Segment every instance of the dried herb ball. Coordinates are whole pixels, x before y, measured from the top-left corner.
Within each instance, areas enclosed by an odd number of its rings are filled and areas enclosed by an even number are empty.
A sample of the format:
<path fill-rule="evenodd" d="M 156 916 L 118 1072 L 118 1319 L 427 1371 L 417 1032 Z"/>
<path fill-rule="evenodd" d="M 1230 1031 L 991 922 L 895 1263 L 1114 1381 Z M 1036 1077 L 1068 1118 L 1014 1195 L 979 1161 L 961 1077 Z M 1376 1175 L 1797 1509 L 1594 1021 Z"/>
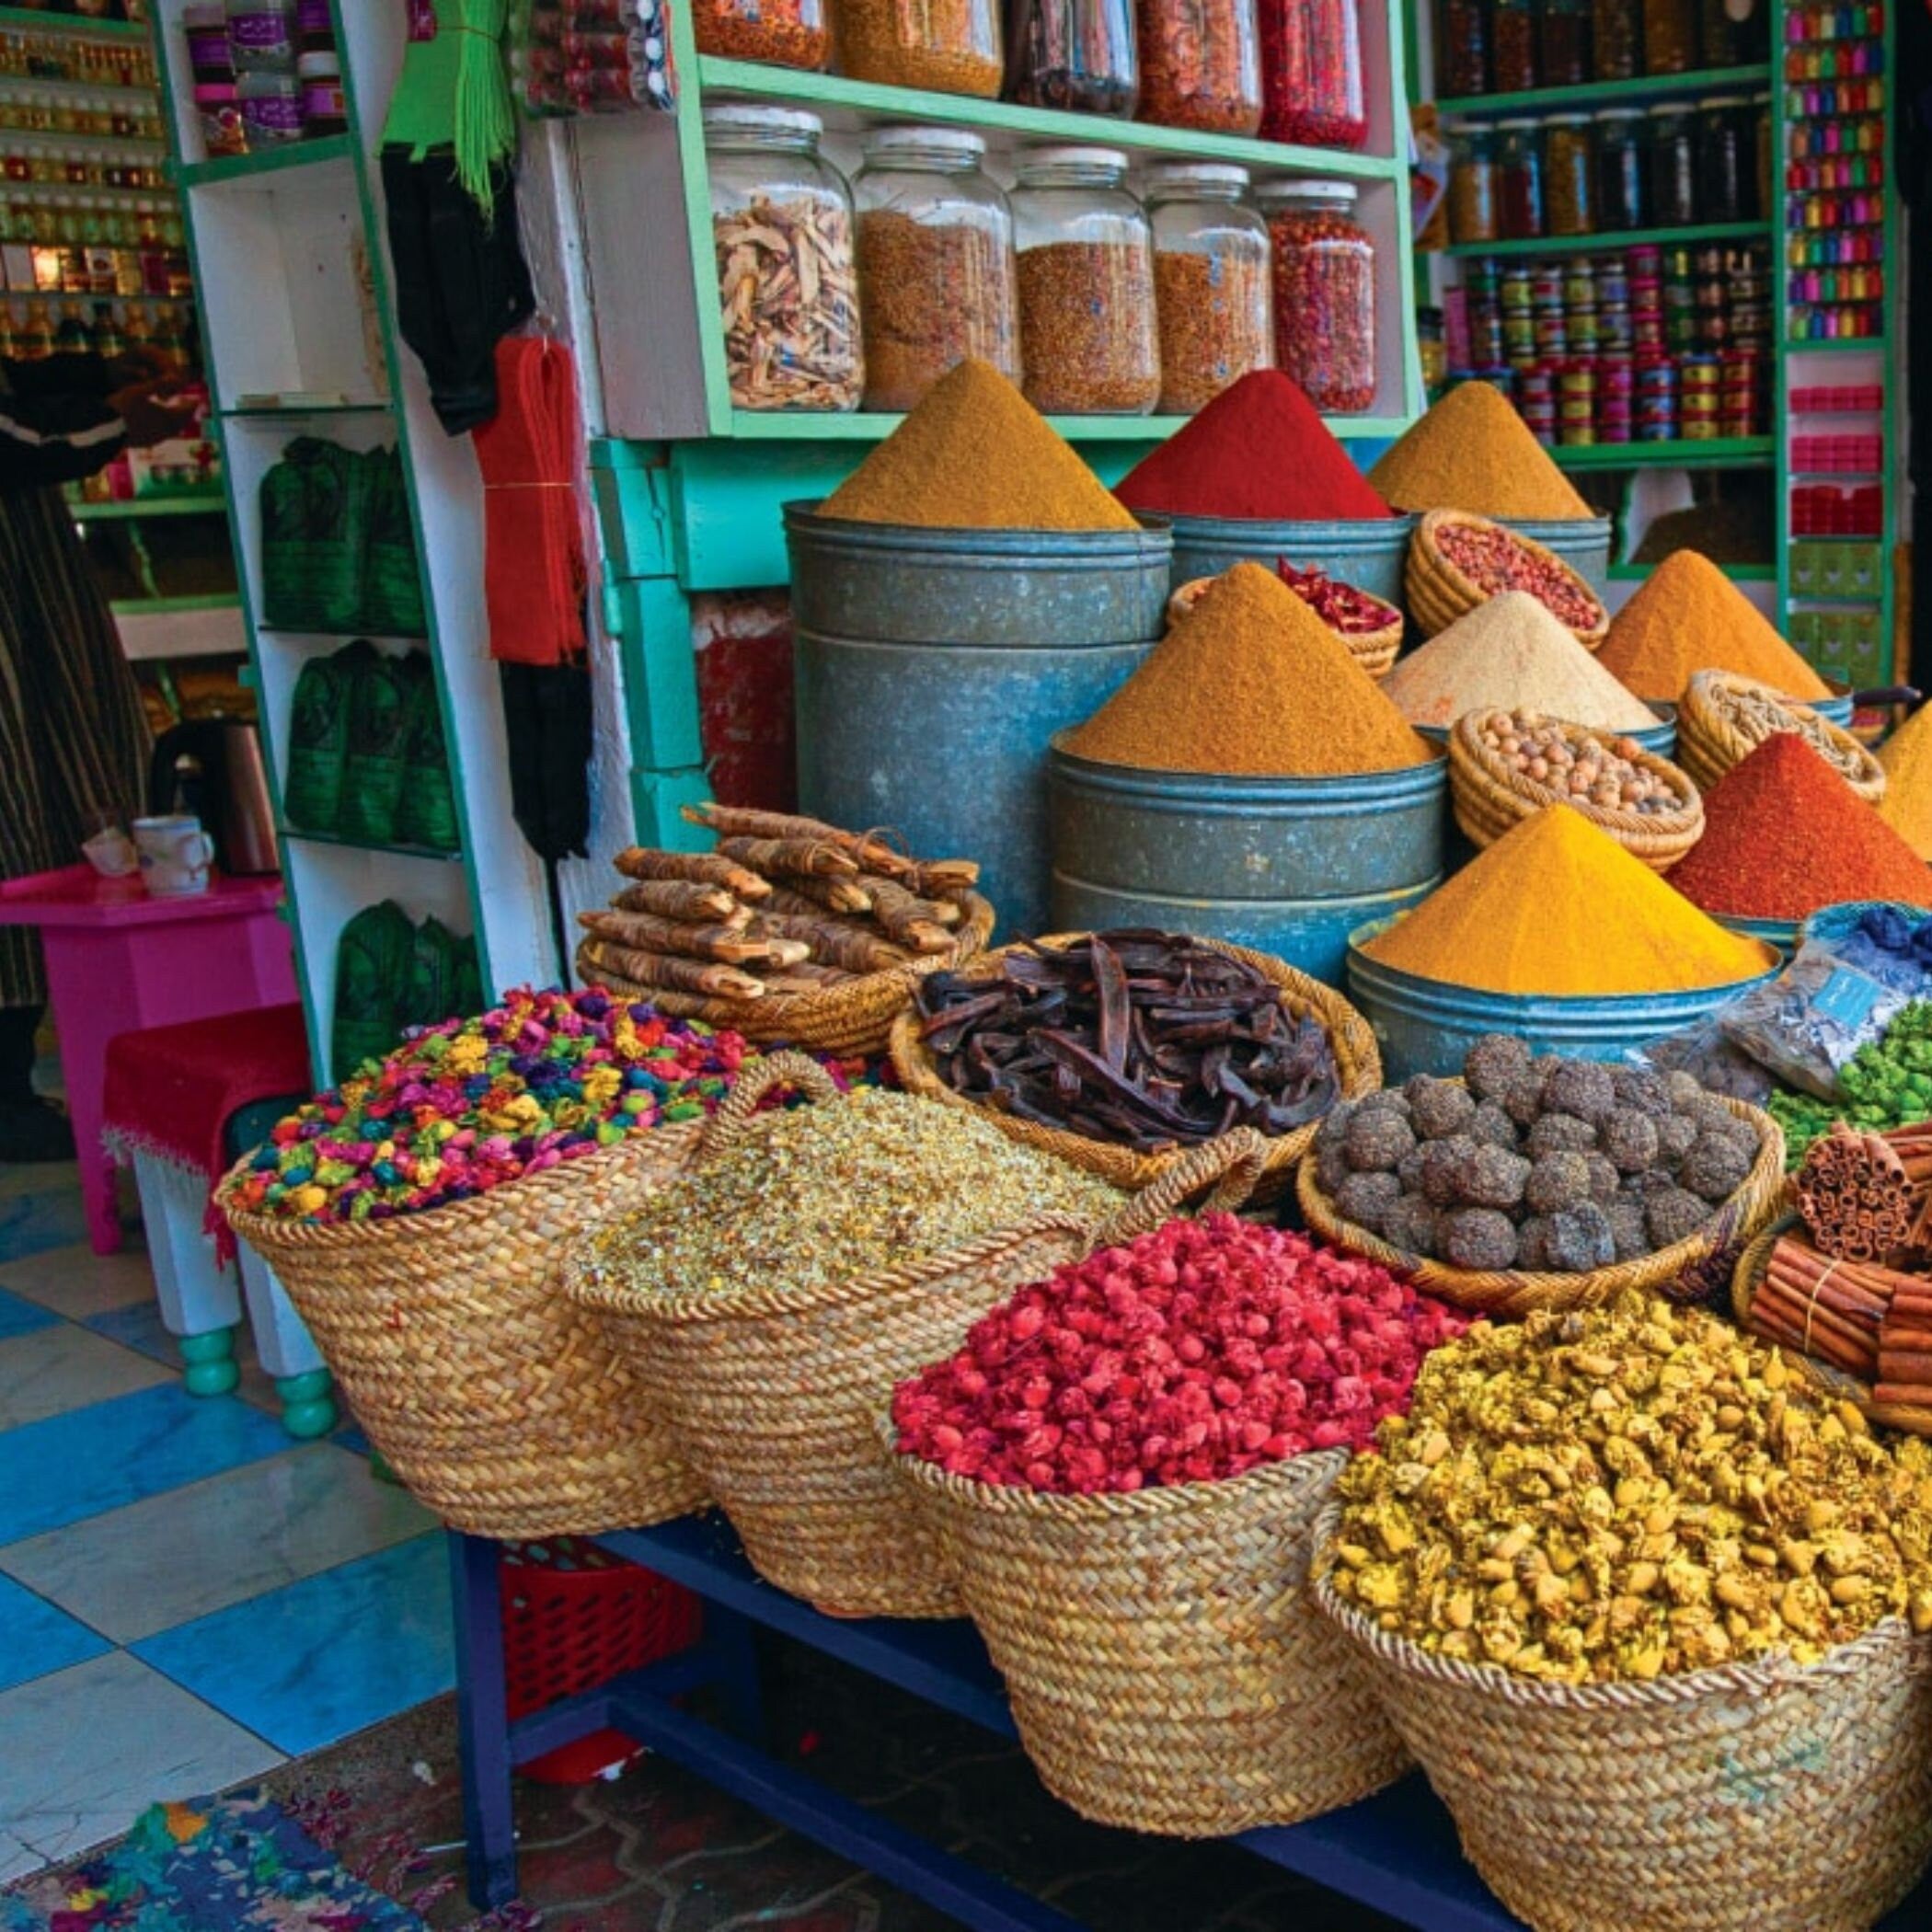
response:
<path fill-rule="evenodd" d="M 1594 1126 L 1601 1124 L 1616 1108 L 1617 1102 L 1610 1067 L 1597 1063 L 1567 1059 L 1558 1062 L 1547 1077 L 1543 1097 L 1546 1111 L 1570 1114 Z"/>
<path fill-rule="evenodd" d="M 1530 1057 L 1526 1044 L 1518 1038 L 1494 1032 L 1478 1039 L 1466 1055 L 1463 1071 L 1466 1081 L 1479 1101 L 1501 1101 L 1512 1085 L 1529 1070 Z"/>
<path fill-rule="evenodd" d="M 1334 1202 L 1338 1212 L 1349 1221 L 1374 1233 L 1384 1233 L 1386 1215 L 1402 1193 L 1400 1184 L 1394 1174 L 1383 1171 L 1361 1171 L 1351 1174 L 1335 1192 Z"/>
<path fill-rule="evenodd" d="M 1546 1217 L 1591 1199 L 1591 1170 L 1583 1154 L 1561 1150 L 1540 1156 L 1530 1167 L 1524 1191 L 1524 1200 L 1535 1215 Z"/>
<path fill-rule="evenodd" d="M 1673 1111 L 1673 1104 L 1669 1085 L 1664 1076 L 1650 1069 L 1628 1065 L 1618 1065 L 1612 1068 L 1612 1083 L 1618 1105 L 1661 1121 Z"/>
<path fill-rule="evenodd" d="M 1500 1097 L 1500 1103 L 1508 1116 L 1520 1129 L 1530 1130 L 1544 1112 L 1544 1077 L 1532 1070 L 1525 1070 L 1515 1076 Z"/>
<path fill-rule="evenodd" d="M 1452 1081 L 1420 1074 L 1407 1082 L 1402 1091 L 1409 1103 L 1411 1121 L 1419 1136 L 1426 1140 L 1445 1138 L 1466 1132 L 1478 1104 L 1466 1087 Z"/>
<path fill-rule="evenodd" d="M 1680 1069 L 1673 1069 L 1665 1075 L 1673 1110 L 1685 1110 L 1694 1104 L 1708 1098 L 1706 1090 L 1694 1076 Z"/>
<path fill-rule="evenodd" d="M 1516 1227 L 1503 1213 L 1491 1209 L 1472 1206 L 1443 1216 L 1439 1235 L 1441 1256 L 1457 1268 L 1474 1271 L 1500 1271 L 1514 1267 L 1518 1249 Z"/>
<path fill-rule="evenodd" d="M 1658 1121 L 1659 1160 L 1662 1165 L 1673 1167 L 1689 1150 L 1698 1136 L 1697 1123 L 1688 1116 L 1673 1112 Z"/>
<path fill-rule="evenodd" d="M 1466 1136 L 1454 1136 L 1446 1140 L 1424 1143 L 1422 1149 L 1421 1191 L 1432 1204 L 1445 1209 L 1464 1202 L 1463 1180 L 1479 1152 L 1479 1144 Z"/>
<path fill-rule="evenodd" d="M 1547 1271 L 1551 1267 L 1548 1246 L 1550 1223 L 1547 1216 L 1533 1215 L 1521 1222 L 1517 1231 L 1517 1268 L 1530 1271 Z"/>
<path fill-rule="evenodd" d="M 1512 1152 L 1485 1144 L 1472 1143 L 1473 1153 L 1460 1179 L 1461 1201 L 1470 1205 L 1506 1210 L 1521 1205 L 1525 1180 L 1531 1167 L 1530 1161 Z"/>
<path fill-rule="evenodd" d="M 1550 1266 L 1560 1272 L 1585 1272 L 1612 1265 L 1616 1258 L 1614 1236 L 1605 1208 L 1594 1202 L 1586 1202 L 1550 1217 L 1548 1248 Z"/>
<path fill-rule="evenodd" d="M 1382 1226 L 1383 1238 L 1392 1246 L 1408 1253 L 1429 1257 L 1436 1253 L 1439 1220 L 1439 1211 L 1418 1192 L 1404 1192 L 1387 1212 Z"/>
<path fill-rule="evenodd" d="M 1598 1130 L 1598 1148 L 1621 1172 L 1642 1172 L 1656 1164 L 1661 1147 L 1657 1121 L 1650 1116 L 1628 1107 L 1618 1107 L 1604 1119 Z"/>
<path fill-rule="evenodd" d="M 1683 1188 L 1710 1202 L 1720 1202 L 1743 1184 L 1751 1169 L 1756 1150 L 1732 1134 L 1703 1131 L 1679 1163 L 1678 1179 Z"/>
<path fill-rule="evenodd" d="M 1379 1089 L 1362 1097 L 1356 1104 L 1359 1110 L 1384 1110 L 1398 1115 L 1406 1121 L 1410 1113 L 1409 1104 L 1405 1095 L 1398 1089 Z"/>
<path fill-rule="evenodd" d="M 1424 1154 L 1422 1147 L 1419 1146 L 1398 1163 L 1396 1173 L 1405 1193 L 1420 1193 L 1422 1182 Z"/>
<path fill-rule="evenodd" d="M 1539 1158 L 1547 1154 L 1558 1152 L 1587 1152 L 1594 1149 L 1597 1144 L 1596 1129 L 1575 1116 L 1560 1112 L 1552 1112 L 1541 1116 L 1529 1129 L 1525 1144 L 1530 1156 Z"/>
<path fill-rule="evenodd" d="M 1344 1149 L 1348 1166 L 1355 1171 L 1392 1173 L 1396 1167 L 1417 1144 L 1409 1121 L 1390 1109 L 1363 1105 L 1358 1108 L 1345 1129 Z"/>
<path fill-rule="evenodd" d="M 1345 1143 L 1338 1136 L 1325 1143 L 1317 1139 L 1313 1150 L 1317 1180 L 1323 1193 L 1331 1198 L 1335 1197 L 1342 1184 L 1353 1171 L 1348 1164 Z"/>
<path fill-rule="evenodd" d="M 1644 1207 L 1632 1201 L 1622 1199 L 1604 1204 L 1604 1210 L 1612 1229 L 1616 1260 L 1620 1263 L 1637 1259 L 1651 1251 L 1651 1244 Z"/>
<path fill-rule="evenodd" d="M 1618 1197 L 1623 1175 L 1604 1154 L 1593 1150 L 1583 1156 L 1591 1179 L 1591 1196 L 1601 1203 Z"/>
<path fill-rule="evenodd" d="M 1654 1251 L 1668 1248 L 1698 1233 L 1712 1217 L 1711 1204 L 1680 1188 L 1674 1187 L 1651 1194 L 1645 1203 L 1645 1219 Z"/>
<path fill-rule="evenodd" d="M 1719 1098 L 1708 1091 L 1701 1090 L 1696 1098 L 1680 1105 L 1675 1110 L 1695 1121 L 1701 1131 L 1727 1132 L 1735 1130 L 1742 1124 Z"/>
<path fill-rule="evenodd" d="M 1626 1197 L 1644 1201 L 1656 1194 L 1673 1190 L 1677 1186 L 1675 1175 L 1668 1169 L 1661 1167 L 1639 1175 L 1625 1177 L 1622 1192 Z"/>
<path fill-rule="evenodd" d="M 1499 1103 L 1487 1099 L 1477 1107 L 1464 1131 L 1472 1138 L 1481 1143 L 1498 1145 L 1515 1152 L 1522 1139 L 1518 1129 Z"/>

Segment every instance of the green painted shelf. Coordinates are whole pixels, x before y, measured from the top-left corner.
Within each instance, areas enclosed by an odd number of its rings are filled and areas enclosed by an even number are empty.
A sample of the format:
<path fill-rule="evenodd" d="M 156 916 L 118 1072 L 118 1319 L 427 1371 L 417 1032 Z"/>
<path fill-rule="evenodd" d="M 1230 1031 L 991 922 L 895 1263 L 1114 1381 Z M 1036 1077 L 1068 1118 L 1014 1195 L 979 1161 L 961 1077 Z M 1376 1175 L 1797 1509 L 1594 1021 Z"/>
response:
<path fill-rule="evenodd" d="M 1871 338 L 1823 339 L 1788 340 L 1784 351 L 1788 356 L 1804 354 L 1889 354 L 1889 338 L 1882 336 Z"/>
<path fill-rule="evenodd" d="M 1772 71 L 1768 63 L 1667 75 L 1639 76 L 1625 81 L 1608 81 L 1441 100 L 1438 105 L 1443 116 L 1474 119 L 1570 108 L 1606 108 L 1640 105 L 1682 97 L 1694 97 L 1742 87 L 1765 87 L 1771 84 Z"/>
<path fill-rule="evenodd" d="M 770 411 L 733 410 L 729 434 L 732 440 L 799 442 L 817 441 L 880 441 L 904 421 L 903 414 L 877 412 Z M 1046 420 L 1068 442 L 1162 442 L 1191 420 L 1184 416 L 1053 416 Z M 1324 420 L 1337 438 L 1393 440 L 1409 426 L 1404 420 L 1363 417 L 1330 417 Z"/>
<path fill-rule="evenodd" d="M 224 514 L 227 501 L 223 493 L 199 496 L 178 496 L 121 501 L 71 502 L 66 507 L 75 522 L 151 519 L 178 516 Z"/>
<path fill-rule="evenodd" d="M 704 92 L 786 101 L 829 112 L 842 110 L 860 118 L 966 126 L 983 132 L 1006 132 L 1027 139 L 1115 146 L 1138 152 L 1238 162 L 1254 168 L 1373 179 L 1407 178 L 1407 159 L 1264 142 L 968 97 L 898 87 L 766 64 L 702 55 L 697 63 Z"/>
<path fill-rule="evenodd" d="M 446 850 L 402 842 L 361 840 L 328 832 L 305 830 L 283 823 L 279 829 L 283 839 L 366 852 L 377 852 L 433 862 L 451 863 L 461 862 L 461 850 Z"/>
<path fill-rule="evenodd" d="M 373 398 L 335 400 L 266 402 L 223 408 L 217 412 L 225 421 L 289 421 L 318 417 L 390 414 L 392 406 L 388 401 Z"/>
<path fill-rule="evenodd" d="M 110 603 L 110 611 L 117 616 L 162 615 L 181 613 L 231 609 L 238 607 L 240 599 L 236 592 L 201 595 L 115 600 Z"/>
<path fill-rule="evenodd" d="M 353 156 L 352 138 L 347 133 L 293 143 L 260 153 L 220 157 L 213 160 L 179 165 L 175 170 L 176 178 L 182 188 L 219 185 L 250 180 L 338 161 L 349 162 Z"/>
<path fill-rule="evenodd" d="M 146 42 L 150 32 L 146 23 L 93 18 L 62 9 L 0 6 L 0 28 L 43 31 L 56 31 L 69 36 Z"/>
<path fill-rule="evenodd" d="M 1749 466 L 1770 462 L 1775 454 L 1775 438 L 1767 436 L 1662 443 L 1555 446 L 1547 452 L 1559 467 L 1577 469 L 1623 469 L 1654 467 L 1705 468 L 1730 465 Z"/>
<path fill-rule="evenodd" d="M 1444 251 L 1450 258 L 1491 257 L 1532 257 L 1556 253 L 1587 251 L 1609 253 L 1639 246 L 1670 246 L 1712 242 L 1769 240 L 1774 233 L 1768 221 L 1754 221 L 1571 236 L 1547 236 L 1532 239 L 1453 244 Z"/>
<path fill-rule="evenodd" d="M 1726 577 L 1737 583 L 1776 583 L 1777 572 L 1775 564 L 1732 564 L 1719 566 Z M 1643 582 L 1656 567 L 1650 564 L 1614 563 L 1608 567 L 1607 576 L 1611 582 Z"/>

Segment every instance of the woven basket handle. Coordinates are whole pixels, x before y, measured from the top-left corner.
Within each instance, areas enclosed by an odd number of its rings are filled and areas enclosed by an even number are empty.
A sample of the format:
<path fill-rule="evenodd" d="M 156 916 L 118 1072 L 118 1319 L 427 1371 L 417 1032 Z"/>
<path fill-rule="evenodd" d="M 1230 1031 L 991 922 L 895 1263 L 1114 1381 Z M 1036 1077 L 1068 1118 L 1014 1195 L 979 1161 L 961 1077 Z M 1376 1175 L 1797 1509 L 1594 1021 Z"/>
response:
<path fill-rule="evenodd" d="M 782 1052 L 762 1057 L 740 1076 L 722 1103 L 707 1121 L 696 1156 L 699 1165 L 716 1159 L 729 1152 L 742 1139 L 762 1100 L 776 1087 L 796 1087 L 816 1103 L 839 1098 L 841 1090 L 817 1062 L 799 1052 Z"/>
<path fill-rule="evenodd" d="M 1254 1128 L 1241 1126 L 1189 1150 L 1167 1166 L 1151 1184 L 1138 1193 L 1100 1229 L 1096 1237 L 1098 1247 L 1115 1247 L 1151 1232 L 1173 1217 L 1185 1202 L 1211 1184 L 1218 1183 L 1205 1205 L 1205 1210 L 1234 1212 L 1248 1200 L 1261 1175 L 1269 1152 L 1266 1141 Z"/>

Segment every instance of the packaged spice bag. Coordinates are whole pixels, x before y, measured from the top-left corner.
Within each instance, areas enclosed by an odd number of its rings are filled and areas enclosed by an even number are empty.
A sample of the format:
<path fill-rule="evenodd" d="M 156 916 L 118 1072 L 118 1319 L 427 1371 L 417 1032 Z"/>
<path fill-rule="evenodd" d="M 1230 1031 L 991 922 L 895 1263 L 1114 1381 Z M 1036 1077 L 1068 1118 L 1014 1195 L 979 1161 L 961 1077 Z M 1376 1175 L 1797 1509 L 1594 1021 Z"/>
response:
<path fill-rule="evenodd" d="M 1882 1038 L 1895 1017 L 1911 1002 L 1913 993 L 1890 986 L 1849 961 L 1832 943 L 1807 939 L 1784 972 L 1723 1008 L 1719 1018 L 1725 1037 L 1784 1082 L 1828 1101 L 1841 1098 L 1838 1075 L 1861 1047 Z"/>

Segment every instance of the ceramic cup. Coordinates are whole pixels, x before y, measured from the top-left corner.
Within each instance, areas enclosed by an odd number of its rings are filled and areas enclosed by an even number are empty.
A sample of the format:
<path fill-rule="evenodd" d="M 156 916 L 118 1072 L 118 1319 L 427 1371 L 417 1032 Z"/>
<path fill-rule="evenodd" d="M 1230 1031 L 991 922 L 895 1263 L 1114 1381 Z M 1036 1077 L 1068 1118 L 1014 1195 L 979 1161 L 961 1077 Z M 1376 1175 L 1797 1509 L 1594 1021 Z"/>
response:
<path fill-rule="evenodd" d="M 134 819 L 132 828 L 143 878 L 149 892 L 157 896 L 185 896 L 202 892 L 208 888 L 214 845 L 197 819 L 189 813 Z"/>
<path fill-rule="evenodd" d="M 110 879 L 126 877 L 139 870 L 140 858 L 134 844 L 117 819 L 109 813 L 89 814 L 80 852 L 100 876 Z"/>

